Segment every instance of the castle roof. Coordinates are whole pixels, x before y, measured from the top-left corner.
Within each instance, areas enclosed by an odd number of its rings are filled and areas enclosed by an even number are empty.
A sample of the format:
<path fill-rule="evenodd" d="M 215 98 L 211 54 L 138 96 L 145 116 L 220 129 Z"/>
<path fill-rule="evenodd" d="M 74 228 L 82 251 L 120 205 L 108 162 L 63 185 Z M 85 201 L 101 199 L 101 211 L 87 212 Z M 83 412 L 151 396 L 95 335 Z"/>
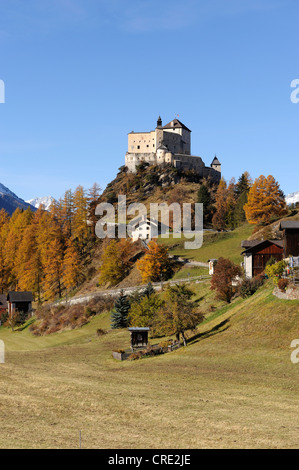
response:
<path fill-rule="evenodd" d="M 163 125 L 163 129 L 181 128 L 182 128 L 190 132 L 192 131 L 186 127 L 182 122 L 177 119 L 175 119 L 173 120 L 164 126 Z"/>
<path fill-rule="evenodd" d="M 166 145 L 162 142 L 158 148 L 157 149 L 157 150 L 161 149 L 162 150 L 168 150 L 167 146 L 164 146 Z"/>
<path fill-rule="evenodd" d="M 220 165 L 220 163 L 217 157 L 216 158 L 216 154 L 213 160 L 211 165 L 214 165 L 212 164 L 216 165 Z"/>

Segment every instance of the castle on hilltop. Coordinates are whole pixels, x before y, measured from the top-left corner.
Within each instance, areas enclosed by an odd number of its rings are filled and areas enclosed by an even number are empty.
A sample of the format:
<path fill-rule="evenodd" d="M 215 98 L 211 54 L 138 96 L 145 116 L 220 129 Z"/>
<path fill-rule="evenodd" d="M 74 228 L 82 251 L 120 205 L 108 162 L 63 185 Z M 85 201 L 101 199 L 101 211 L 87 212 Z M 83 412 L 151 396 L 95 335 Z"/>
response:
<path fill-rule="evenodd" d="M 176 118 L 164 126 L 162 126 L 162 118 L 159 116 L 156 129 L 148 132 L 135 132 L 133 131 L 128 134 L 128 150 L 125 157 L 125 164 L 129 172 L 136 173 L 136 166 L 143 162 L 147 162 L 151 164 L 169 164 L 181 170 L 195 170 L 200 176 L 210 178 L 214 181 L 219 181 L 221 178 L 221 164 L 215 155 L 210 167 L 206 167 L 201 157 L 191 155 L 191 130 Z"/>

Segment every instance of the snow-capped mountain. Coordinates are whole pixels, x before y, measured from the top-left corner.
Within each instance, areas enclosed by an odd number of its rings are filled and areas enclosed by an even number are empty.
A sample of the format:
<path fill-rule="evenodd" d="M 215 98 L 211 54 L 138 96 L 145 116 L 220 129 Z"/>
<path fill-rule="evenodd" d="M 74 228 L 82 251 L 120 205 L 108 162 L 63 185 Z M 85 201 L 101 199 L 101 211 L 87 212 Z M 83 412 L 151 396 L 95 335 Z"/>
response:
<path fill-rule="evenodd" d="M 291 193 L 286 196 L 285 200 L 287 205 L 296 204 L 298 201 L 299 203 L 299 191 L 296 192 L 292 193 Z"/>
<path fill-rule="evenodd" d="M 44 206 L 45 210 L 49 210 L 50 207 L 53 202 L 55 202 L 55 199 L 51 196 L 47 196 L 43 197 L 39 197 L 25 201 L 36 208 L 38 208 L 41 204 Z"/>
<path fill-rule="evenodd" d="M 4 209 L 11 215 L 17 208 L 18 207 L 22 209 L 27 209 L 29 205 L 33 211 L 35 208 L 28 203 L 24 201 L 24 200 L 20 198 L 8 188 L 1 183 L 0 184 L 0 209 Z"/>

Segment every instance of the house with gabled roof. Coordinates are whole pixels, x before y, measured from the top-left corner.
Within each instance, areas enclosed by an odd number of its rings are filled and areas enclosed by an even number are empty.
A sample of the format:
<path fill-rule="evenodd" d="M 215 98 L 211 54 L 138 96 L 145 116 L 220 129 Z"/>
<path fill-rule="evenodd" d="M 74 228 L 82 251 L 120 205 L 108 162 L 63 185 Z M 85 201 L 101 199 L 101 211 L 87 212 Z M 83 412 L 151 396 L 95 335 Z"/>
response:
<path fill-rule="evenodd" d="M 274 258 L 278 261 L 283 260 L 283 240 L 243 240 L 241 245 L 244 249 L 241 254 L 244 256 L 244 260 L 243 265 L 246 277 L 251 278 L 263 273 L 265 269 L 266 265 L 270 258 Z"/>
<path fill-rule="evenodd" d="M 32 292 L 24 291 L 12 291 L 7 294 L 8 313 L 11 314 L 16 311 L 25 313 L 29 313 L 32 311 L 32 307 L 33 297 Z"/>
<path fill-rule="evenodd" d="M 153 218 L 148 217 L 144 215 L 138 218 L 134 219 L 134 224 L 132 228 L 131 235 L 133 241 L 142 240 L 148 241 L 159 236 L 159 235 L 168 233 L 170 227 Z"/>

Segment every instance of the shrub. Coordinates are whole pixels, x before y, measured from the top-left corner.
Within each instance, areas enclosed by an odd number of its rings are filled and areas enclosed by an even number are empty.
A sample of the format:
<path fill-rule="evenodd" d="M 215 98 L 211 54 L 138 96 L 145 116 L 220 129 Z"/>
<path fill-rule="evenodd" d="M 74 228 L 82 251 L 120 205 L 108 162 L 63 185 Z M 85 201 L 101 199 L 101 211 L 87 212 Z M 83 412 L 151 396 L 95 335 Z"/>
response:
<path fill-rule="evenodd" d="M 86 306 L 85 309 L 85 315 L 88 317 L 92 316 L 96 314 L 97 313 L 88 306 Z"/>
<path fill-rule="evenodd" d="M 276 263 L 277 261 L 275 257 L 273 256 L 271 256 L 268 261 L 267 260 L 266 266 L 270 266 Z"/>
<path fill-rule="evenodd" d="M 264 277 L 260 275 L 248 280 L 247 278 L 243 280 L 239 290 L 239 293 L 242 298 L 245 298 L 250 296 L 254 294 L 260 286 L 262 286 L 264 282 Z"/>
<path fill-rule="evenodd" d="M 282 279 L 279 279 L 277 284 L 279 289 L 283 292 L 285 292 L 289 284 L 289 280 L 284 278 L 280 278 Z"/>
<path fill-rule="evenodd" d="M 87 306 L 97 314 L 107 311 L 109 311 L 113 308 L 114 302 L 113 296 L 109 296 L 97 295 L 88 302 Z"/>
<path fill-rule="evenodd" d="M 8 314 L 7 312 L 3 312 L 0 316 L 0 319 L 3 325 L 7 322 L 8 318 Z"/>
<path fill-rule="evenodd" d="M 266 266 L 265 271 L 266 275 L 270 278 L 271 278 L 275 285 L 276 284 L 277 286 L 278 281 L 281 277 L 283 273 L 285 267 L 285 263 L 282 259 L 281 261 L 274 263 L 276 264 Z"/>
<path fill-rule="evenodd" d="M 96 333 L 98 337 L 100 337 L 108 333 L 109 332 L 103 329 L 99 328 Z"/>

